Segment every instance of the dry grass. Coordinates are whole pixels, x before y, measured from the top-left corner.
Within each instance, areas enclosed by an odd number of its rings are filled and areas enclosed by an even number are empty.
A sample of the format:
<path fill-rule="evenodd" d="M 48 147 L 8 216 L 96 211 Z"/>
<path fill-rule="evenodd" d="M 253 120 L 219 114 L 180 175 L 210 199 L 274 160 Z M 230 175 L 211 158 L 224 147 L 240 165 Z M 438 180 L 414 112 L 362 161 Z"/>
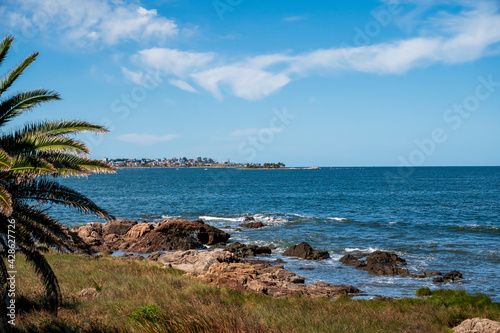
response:
<path fill-rule="evenodd" d="M 245 294 L 226 288 L 218 288 L 202 284 L 174 269 L 162 269 L 153 264 L 137 261 L 127 261 L 109 257 L 91 258 L 73 255 L 49 253 L 47 257 L 58 277 L 63 295 L 63 303 L 56 318 L 44 310 L 43 287 L 20 255 L 17 260 L 19 297 L 17 305 L 19 311 L 16 332 L 265 332 L 446 332 L 466 318 L 483 317 L 500 321 L 500 304 L 492 302 L 484 295 L 471 296 L 462 291 L 438 291 L 426 299 L 403 299 L 395 301 L 355 301 L 345 298 L 334 301 L 323 299 L 310 299 L 296 295 L 283 299 L 275 299 L 261 294 L 249 293 Z M 96 288 L 101 290 L 95 300 L 79 300 L 74 297 L 83 288 Z"/>

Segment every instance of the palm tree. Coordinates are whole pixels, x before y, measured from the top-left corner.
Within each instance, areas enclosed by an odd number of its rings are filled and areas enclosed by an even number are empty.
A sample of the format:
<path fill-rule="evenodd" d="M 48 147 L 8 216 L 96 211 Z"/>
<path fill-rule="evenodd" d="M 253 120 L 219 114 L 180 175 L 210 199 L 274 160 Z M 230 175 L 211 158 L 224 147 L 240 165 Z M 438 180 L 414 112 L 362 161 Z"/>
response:
<path fill-rule="evenodd" d="M 109 213 L 81 194 L 57 182 L 55 178 L 70 176 L 84 176 L 94 173 L 105 173 L 114 172 L 114 168 L 103 162 L 90 159 L 87 155 L 89 151 L 85 144 L 74 137 L 75 134 L 84 132 L 103 133 L 108 132 L 104 127 L 83 121 L 44 121 L 28 123 L 21 128 L 8 130 L 5 128 L 9 121 L 43 103 L 61 99 L 56 92 L 43 89 L 37 89 L 15 93 L 5 97 L 5 93 L 22 73 L 36 58 L 39 53 L 33 53 L 16 66 L 0 80 L 0 270 L 0 301 L 7 301 L 6 295 L 9 260 L 9 249 L 23 253 L 41 279 L 45 287 L 49 308 L 56 312 L 61 300 L 61 295 L 57 278 L 43 254 L 48 247 L 61 251 L 75 251 L 79 249 L 68 230 L 46 212 L 49 207 L 56 204 L 66 206 L 87 214 L 91 214 L 108 220 L 113 218 Z M 13 36 L 7 35 L 0 44 L 0 66 L 5 58 L 14 40 Z"/>

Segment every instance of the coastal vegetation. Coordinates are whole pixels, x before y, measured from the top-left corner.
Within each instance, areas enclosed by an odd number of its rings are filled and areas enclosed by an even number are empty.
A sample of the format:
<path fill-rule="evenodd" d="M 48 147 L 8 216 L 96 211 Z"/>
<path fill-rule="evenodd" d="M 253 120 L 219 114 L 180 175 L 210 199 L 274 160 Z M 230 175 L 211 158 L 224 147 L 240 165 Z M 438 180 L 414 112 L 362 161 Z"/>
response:
<path fill-rule="evenodd" d="M 243 293 L 224 287 L 220 288 L 204 284 L 178 270 L 170 268 L 164 269 L 154 263 L 109 256 L 89 257 L 79 255 L 50 252 L 45 256 L 58 277 L 63 297 L 58 317 L 50 313 L 44 307 L 44 286 L 31 274 L 27 274 L 32 269 L 23 256 L 19 257 L 20 282 L 19 287 L 21 311 L 15 332 L 404 332 L 447 332 L 467 318 L 480 317 L 500 321 L 500 304 L 492 302 L 486 295 L 470 295 L 461 290 L 425 290 L 425 297 L 406 298 L 394 300 L 353 300 L 343 296 L 334 301 L 323 298 L 309 298 L 297 295 L 277 299 L 259 293 Z M 82 290 L 93 291 L 86 294 Z"/>
<path fill-rule="evenodd" d="M 262 164 L 258 163 L 243 163 L 227 161 L 223 162 L 219 162 L 211 158 L 199 157 L 189 159 L 185 157 L 179 158 L 173 158 L 168 159 L 166 158 L 147 159 L 149 158 L 135 159 L 128 159 L 124 158 L 110 159 L 104 158 L 104 162 L 109 164 L 114 167 L 119 168 L 187 168 L 191 167 L 216 168 L 227 168 L 274 169 L 284 168 L 285 164 L 281 162 L 275 163 L 266 163 Z"/>
<path fill-rule="evenodd" d="M 44 287 L 44 308 L 55 313 L 60 305 L 61 293 L 57 276 L 43 254 L 50 248 L 62 251 L 73 251 L 77 249 L 66 229 L 45 211 L 52 205 L 60 205 L 106 219 L 111 219 L 110 214 L 83 195 L 57 182 L 55 178 L 70 176 L 84 176 L 94 173 L 104 173 L 113 172 L 113 168 L 105 163 L 88 158 L 89 150 L 83 142 L 75 139 L 74 135 L 82 132 L 103 133 L 107 131 L 104 127 L 83 121 L 71 120 L 30 122 L 19 128 L 8 127 L 10 121 L 44 103 L 59 100 L 60 96 L 54 91 L 43 89 L 35 89 L 6 95 L 7 91 L 29 66 L 36 60 L 38 53 L 33 53 L 17 65 L 0 80 L 0 255 L 0 303 L 15 305 L 16 290 L 11 286 L 19 286 L 19 276 L 14 274 L 17 269 L 17 260 L 16 255 L 23 254 L 24 260 L 33 266 L 33 272 L 40 277 Z M 7 36 L 0 42 L 0 65 L 5 59 L 14 40 L 13 36 Z M 3 321 L 6 317 L 5 306 L 1 306 L 0 314 Z"/>

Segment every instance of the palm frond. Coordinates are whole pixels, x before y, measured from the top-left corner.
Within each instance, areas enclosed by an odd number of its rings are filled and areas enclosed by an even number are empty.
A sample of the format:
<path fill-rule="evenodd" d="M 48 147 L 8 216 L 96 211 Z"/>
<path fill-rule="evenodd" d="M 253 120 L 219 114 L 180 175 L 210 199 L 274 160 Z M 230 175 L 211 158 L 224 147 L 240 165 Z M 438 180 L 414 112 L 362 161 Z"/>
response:
<path fill-rule="evenodd" d="M 0 148 L 0 171 L 4 170 L 8 170 L 10 168 L 12 160 L 10 156 L 8 155 L 6 151 Z"/>
<path fill-rule="evenodd" d="M 35 248 L 31 248 L 21 247 L 22 253 L 26 256 L 26 260 L 32 265 L 35 271 L 39 276 L 43 283 L 46 289 L 46 294 L 49 301 L 49 308 L 52 312 L 56 313 L 61 301 L 61 293 L 57 278 L 53 271 L 51 267 L 44 256 Z"/>
<path fill-rule="evenodd" d="M 8 53 L 9 50 L 14 40 L 14 37 L 11 35 L 6 35 L 0 44 L 0 64 L 2 63 Z M 1 97 L 1 93 L 0 95 Z"/>
<path fill-rule="evenodd" d="M 18 184 L 9 184 L 8 189 L 16 200 L 27 201 L 46 201 L 49 203 L 59 204 L 76 209 L 81 212 L 101 217 L 107 220 L 110 220 L 114 218 L 105 210 L 99 207 L 93 202 L 82 194 L 79 193 L 55 181 L 43 178 L 45 179 L 34 179 L 29 182 Z"/>
<path fill-rule="evenodd" d="M 23 72 L 34 60 L 35 62 L 37 55 L 38 57 L 38 52 L 35 52 L 30 55 L 26 58 L 0 80 L 0 96 L 6 91 Z M 10 48 L 10 44 L 8 47 Z"/>
<path fill-rule="evenodd" d="M 61 120 L 59 121 L 44 121 L 40 122 L 30 123 L 24 126 L 19 132 L 23 134 L 48 135 L 63 135 L 75 133 L 91 132 L 100 134 L 104 134 L 109 131 L 103 126 L 97 125 L 89 122 L 76 120 Z"/>
<path fill-rule="evenodd" d="M 67 230 L 57 221 L 44 212 L 40 210 L 28 207 L 27 205 L 14 206 L 14 212 L 12 215 L 18 225 L 22 225 L 30 234 L 31 239 L 35 241 L 39 244 L 44 244 L 53 248 L 59 251 L 67 251 L 74 252 L 78 250 Z"/>
<path fill-rule="evenodd" d="M 108 164 L 101 161 L 91 159 L 81 155 L 76 155 L 60 152 L 40 152 L 36 155 L 45 160 L 53 165 L 55 169 L 53 176 L 87 176 L 93 173 L 114 173 L 115 169 Z"/>
<path fill-rule="evenodd" d="M 51 101 L 56 100 L 60 100 L 59 94 L 53 91 L 48 90 L 44 89 L 37 89 L 33 90 L 17 93 L 7 98 L 0 103 L 0 126 L 4 124 L 13 118 L 19 115 L 24 112 L 29 110 L 42 103 Z"/>
<path fill-rule="evenodd" d="M 40 135 L 36 137 L 32 137 L 33 143 L 34 143 L 33 148 L 36 151 L 45 151 L 49 150 L 54 151 L 65 151 L 82 154 L 89 154 L 90 152 L 87 147 L 84 143 L 78 140 L 61 136 L 50 136 Z"/>
<path fill-rule="evenodd" d="M 16 156 L 13 158 L 11 167 L 9 170 L 10 173 L 30 175 L 36 176 L 37 175 L 44 175 L 52 173 L 55 171 L 54 167 L 46 161 L 38 157 L 34 156 L 24 156 Z"/>
<path fill-rule="evenodd" d="M 12 198 L 10 194 L 6 188 L 1 185 L 0 186 L 0 213 L 6 215 L 7 217 L 11 215 L 12 211 Z"/>

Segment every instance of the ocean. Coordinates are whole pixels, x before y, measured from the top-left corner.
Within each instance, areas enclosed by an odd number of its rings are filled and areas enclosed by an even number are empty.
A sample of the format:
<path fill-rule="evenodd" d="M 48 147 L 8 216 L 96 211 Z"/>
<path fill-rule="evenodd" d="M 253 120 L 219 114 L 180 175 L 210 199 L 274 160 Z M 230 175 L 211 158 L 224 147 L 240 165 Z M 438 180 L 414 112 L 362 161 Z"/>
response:
<path fill-rule="evenodd" d="M 93 175 L 87 178 L 65 178 L 60 181 L 84 194 L 118 218 L 155 222 L 173 218 L 200 219 L 231 234 L 230 241 L 275 247 L 271 259 L 283 258 L 286 268 L 306 278 L 306 283 L 321 281 L 337 284 L 352 284 L 370 297 L 376 295 L 397 297 L 412 296 L 419 287 L 440 288 L 462 288 L 473 293 L 484 293 L 500 302 L 500 167 L 425 167 L 408 170 L 374 167 L 370 168 L 324 168 L 320 170 L 249 170 L 227 169 L 122 169 L 111 175 Z M 340 263 L 338 259 L 348 253 L 369 253 L 378 249 L 393 252 L 407 260 L 410 271 L 460 271 L 465 278 L 459 283 L 435 285 L 431 278 L 423 279 L 395 276 L 376 276 Z M 331 258 L 323 261 L 309 261 L 281 256 L 282 252 L 290 246 L 303 241 L 309 242 L 314 248 L 329 251 Z M 68 227 L 99 220 L 57 207 L 51 207 L 48 212 Z M 238 231 L 238 226 L 248 215 L 268 225 L 264 228 Z"/>

